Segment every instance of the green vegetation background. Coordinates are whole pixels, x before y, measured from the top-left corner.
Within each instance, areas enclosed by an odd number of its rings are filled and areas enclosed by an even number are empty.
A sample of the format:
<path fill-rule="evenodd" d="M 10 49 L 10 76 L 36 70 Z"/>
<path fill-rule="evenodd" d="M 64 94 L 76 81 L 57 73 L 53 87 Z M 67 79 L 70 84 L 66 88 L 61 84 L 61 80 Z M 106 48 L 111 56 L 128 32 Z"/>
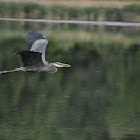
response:
<path fill-rule="evenodd" d="M 23 2 L 18 3 L 14 2 L 8 3 L 4 2 L 0 2 L 0 17 L 20 18 L 38 18 L 57 19 L 69 19 L 84 20 L 88 20 L 107 21 L 115 21 L 134 22 L 140 22 L 140 5 L 138 4 L 128 5 L 121 8 L 109 7 L 94 7 L 94 6 L 82 8 L 65 6 L 45 6 L 34 3 L 21 3 Z"/>
<path fill-rule="evenodd" d="M 25 139 L 36 140 L 34 139 L 42 140 L 46 139 L 53 140 L 88 140 L 92 139 L 101 140 L 117 138 L 118 140 L 127 138 L 138 139 L 140 130 L 140 93 L 139 95 L 140 88 L 139 84 L 140 82 L 139 75 L 140 63 L 139 59 L 140 53 L 140 39 L 139 41 L 140 28 L 128 27 L 103 27 L 78 25 L 58 24 L 47 24 L 19 22 L 12 22 L 0 21 L 0 69 L 13 69 L 22 65 L 19 56 L 13 56 L 12 54 L 17 50 L 25 47 L 26 43 L 25 36 L 30 29 L 34 27 L 47 37 L 49 41 L 46 53 L 46 59 L 50 62 L 57 61 L 69 63 L 73 66 L 69 69 L 59 69 L 57 73 L 53 74 L 43 73 L 23 73 L 23 72 L 0 75 L 0 139 L 9 140 L 21 140 Z M 8 14 L 3 12 L 3 17 L 9 17 L 19 15 L 16 17 L 22 17 L 22 14 L 29 18 L 33 15 L 35 18 L 46 17 L 47 10 L 44 7 L 44 15 L 39 16 L 33 13 L 37 10 L 28 11 L 25 7 L 27 6 L 25 3 L 25 6 L 21 5 L 27 11 L 19 10 L 18 14 L 16 8 L 12 15 L 9 6 L 8 8 L 10 12 Z M 29 4 L 29 9 L 35 5 Z M 38 10 L 39 6 L 35 4 Z"/>

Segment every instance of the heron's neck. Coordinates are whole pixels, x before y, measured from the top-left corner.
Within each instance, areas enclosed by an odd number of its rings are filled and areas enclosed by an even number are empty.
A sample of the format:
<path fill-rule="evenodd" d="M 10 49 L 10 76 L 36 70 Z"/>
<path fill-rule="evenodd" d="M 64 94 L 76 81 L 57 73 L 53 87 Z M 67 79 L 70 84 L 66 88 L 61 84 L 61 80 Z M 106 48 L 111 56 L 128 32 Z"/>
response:
<path fill-rule="evenodd" d="M 43 61 L 44 65 L 49 68 L 50 66 L 50 65 L 47 61 Z"/>
<path fill-rule="evenodd" d="M 45 64 L 45 68 L 44 69 L 43 67 L 44 71 L 52 72 L 53 73 L 57 71 L 57 68 L 52 64 L 54 63 L 50 63 L 50 64 L 46 61 L 42 62 Z"/>
<path fill-rule="evenodd" d="M 54 63 L 50 63 L 50 72 L 57 72 L 57 68 L 52 64 Z"/>

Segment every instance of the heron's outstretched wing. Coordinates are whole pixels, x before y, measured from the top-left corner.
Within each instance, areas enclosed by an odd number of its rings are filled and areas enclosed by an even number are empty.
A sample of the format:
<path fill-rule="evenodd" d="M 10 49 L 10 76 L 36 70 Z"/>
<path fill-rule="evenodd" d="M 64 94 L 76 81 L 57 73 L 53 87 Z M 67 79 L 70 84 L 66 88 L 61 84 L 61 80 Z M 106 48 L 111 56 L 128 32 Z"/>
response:
<path fill-rule="evenodd" d="M 41 55 L 42 58 L 42 61 L 45 61 L 45 53 L 46 47 L 48 43 L 48 40 L 40 33 L 35 29 L 34 29 L 30 30 L 30 31 L 27 35 L 26 37 L 27 43 L 25 50 L 30 51 L 42 53 L 42 57 Z"/>
<path fill-rule="evenodd" d="M 20 54 L 21 59 L 23 63 L 24 68 L 25 67 L 29 66 L 34 67 L 40 67 L 44 66 L 44 64 L 41 57 L 42 54 L 38 52 L 29 51 L 23 50 L 19 50 L 21 51 L 16 52 L 16 54 Z"/>

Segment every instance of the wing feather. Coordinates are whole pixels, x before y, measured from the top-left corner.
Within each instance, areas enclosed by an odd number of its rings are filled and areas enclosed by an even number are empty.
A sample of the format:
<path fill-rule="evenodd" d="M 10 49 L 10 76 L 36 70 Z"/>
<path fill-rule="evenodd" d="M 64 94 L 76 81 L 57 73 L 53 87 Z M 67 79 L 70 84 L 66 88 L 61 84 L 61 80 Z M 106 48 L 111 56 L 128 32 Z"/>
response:
<path fill-rule="evenodd" d="M 43 64 L 41 56 L 42 54 L 38 52 L 29 51 L 25 50 L 21 50 L 19 51 L 15 54 L 20 54 L 21 59 L 23 63 L 24 68 L 25 67 L 29 66 L 34 67 L 40 67 L 44 66 L 44 62 Z"/>
<path fill-rule="evenodd" d="M 45 53 L 46 47 L 48 43 L 48 40 L 39 32 L 35 29 L 32 29 L 27 35 L 26 37 L 27 43 L 25 50 L 30 51 L 42 53 L 42 61 L 45 61 Z"/>

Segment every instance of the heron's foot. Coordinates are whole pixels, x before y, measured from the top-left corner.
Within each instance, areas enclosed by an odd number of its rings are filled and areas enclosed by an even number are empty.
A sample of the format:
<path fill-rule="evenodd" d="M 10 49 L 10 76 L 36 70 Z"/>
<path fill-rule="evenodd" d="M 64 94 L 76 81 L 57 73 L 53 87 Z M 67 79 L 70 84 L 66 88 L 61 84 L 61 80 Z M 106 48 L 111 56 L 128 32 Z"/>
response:
<path fill-rule="evenodd" d="M 8 72 L 5 70 L 4 71 L 0 71 L 0 74 L 4 74 Z"/>

